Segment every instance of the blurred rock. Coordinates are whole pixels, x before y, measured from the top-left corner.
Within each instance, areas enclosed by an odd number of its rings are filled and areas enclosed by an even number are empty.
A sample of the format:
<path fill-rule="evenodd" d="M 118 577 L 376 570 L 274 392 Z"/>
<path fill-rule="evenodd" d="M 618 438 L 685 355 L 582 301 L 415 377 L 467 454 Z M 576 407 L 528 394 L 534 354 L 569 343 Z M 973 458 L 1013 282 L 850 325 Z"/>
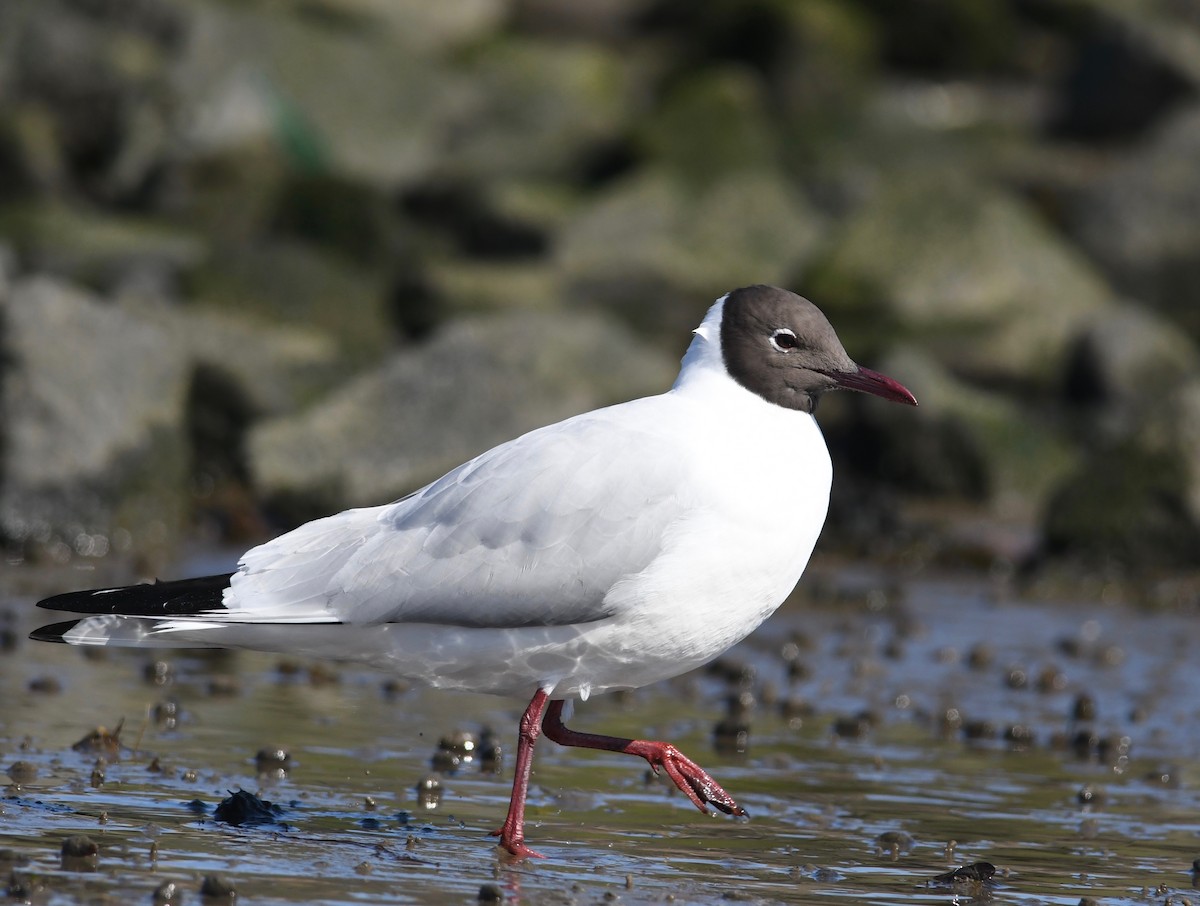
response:
<path fill-rule="evenodd" d="M 188 16 L 178 5 L 151 0 L 135 3 L 74 3 L 61 0 L 0 4 L 0 33 L 9 38 L 5 77 L 0 93 L 1 120 L 11 123 L 21 165 L 34 184 L 44 188 L 69 189 L 109 201 L 136 202 L 157 176 L 158 165 L 169 144 L 170 91 L 159 90 L 168 82 L 168 59 L 183 44 Z"/>
<path fill-rule="evenodd" d="M 1191 378 L 1200 375 L 1200 352 L 1184 333 L 1164 318 L 1133 304 L 1125 304 L 1114 308 L 1109 314 L 1087 325 L 1075 342 L 1067 364 L 1064 389 L 1068 400 L 1076 409 L 1075 421 L 1085 418 L 1102 435 L 1111 439 L 1132 434 L 1151 412 L 1157 409 Z"/>
<path fill-rule="evenodd" d="M 972 0 L 931 0 L 913 5 L 897 4 L 887 0 L 861 0 L 861 5 L 878 20 L 884 59 L 898 69 L 933 74 L 998 71 L 1011 64 L 1018 35 L 1016 3 L 977 3 Z"/>
<path fill-rule="evenodd" d="M 632 102 L 628 67 L 620 55 L 599 46 L 576 43 L 536 42 L 513 38 L 492 44 L 472 57 L 460 74 L 473 88 L 472 96 L 445 117 L 434 174 L 480 179 L 526 177 L 568 177 L 578 170 L 589 149 L 611 141 L 627 128 Z"/>
<path fill-rule="evenodd" d="M 1072 231 L 1097 265 L 1112 277 L 1117 286 L 1135 297 L 1147 301 L 1184 327 L 1193 338 L 1200 338 L 1200 307 L 1193 301 L 1200 296 L 1200 144 L 1200 105 L 1193 104 L 1166 123 L 1122 164 L 1084 190 L 1073 212 Z"/>
<path fill-rule="evenodd" d="M 872 89 L 878 88 L 878 33 L 872 21 L 857 6 L 832 0 L 811 0 L 798 4 L 771 4 L 778 14 L 786 17 L 782 28 L 772 33 L 775 56 L 768 68 L 770 92 L 783 114 L 774 118 L 783 140 L 783 155 L 796 164 L 800 172 L 811 172 L 813 159 L 831 140 L 835 142 L 843 127 L 858 116 Z"/>
<path fill-rule="evenodd" d="M 392 211 L 393 203 L 389 193 L 374 186 L 333 173 L 301 173 L 291 172 L 279 187 L 276 207 L 271 216 L 270 229 L 281 235 L 320 245 L 323 249 L 336 251 L 347 259 L 368 267 L 386 263 L 402 245 L 401 226 Z"/>
<path fill-rule="evenodd" d="M 837 461 L 855 472 L 921 497 L 947 497 L 988 503 L 992 515 L 1034 523 L 1041 508 L 1042 499 L 1077 461 L 1069 441 L 1054 428 L 1054 418 L 1001 394 L 973 387 L 956 378 L 920 349 L 907 345 L 886 356 L 879 364 L 880 369 L 902 381 L 918 398 L 919 408 L 896 413 L 893 407 L 867 405 L 859 398 L 842 399 L 843 406 L 854 415 L 851 419 L 822 411 L 822 424 Z"/>
<path fill-rule="evenodd" d="M 623 329 L 596 315 L 525 312 L 468 319 L 447 325 L 425 345 L 396 355 L 379 369 L 345 386 L 306 412 L 294 417 L 267 421 L 252 431 L 249 447 L 252 471 L 258 489 L 291 521 L 351 506 L 383 503 L 429 481 L 468 458 L 528 430 L 598 406 L 668 389 L 676 369 L 672 359 L 643 346 Z"/>
<path fill-rule="evenodd" d="M 304 242 L 276 240 L 251 244 L 220 245 L 191 281 L 191 298 L 195 305 L 251 317 L 256 320 L 325 334 L 349 361 L 360 364 L 377 360 L 393 345 L 399 333 L 390 320 L 387 301 L 387 278 L 383 273 L 354 265 L 339 256 Z"/>
<path fill-rule="evenodd" d="M 1138 7 L 1101 0 L 1085 0 L 1074 16 L 1071 60 L 1061 80 L 1058 102 L 1048 127 L 1055 136 L 1086 141 L 1129 140 L 1157 124 L 1170 109 L 1195 94 L 1200 84 L 1200 19 L 1189 5 L 1164 2 L 1148 3 Z"/>
<path fill-rule="evenodd" d="M 512 0 L 509 6 L 513 26 L 521 32 L 549 37 L 607 41 L 628 37 L 635 31 L 639 19 L 656 0 L 593 0 L 585 4 L 570 0 Z"/>
<path fill-rule="evenodd" d="M 313 402 L 349 371 L 334 340 L 322 332 L 258 320 L 231 310 L 206 308 L 199 305 L 171 305 L 158 301 L 118 299 L 129 312 L 169 333 L 176 348 L 182 349 L 189 364 L 224 375 L 228 393 L 244 401 L 253 418 L 291 413 Z"/>
<path fill-rule="evenodd" d="M 1060 383 L 1071 340 L 1085 325 L 1109 311 L 1112 296 L 1103 282 L 1082 260 L 1017 200 L 998 190 L 943 174 L 909 173 L 891 178 L 840 230 L 827 257 L 813 271 L 805 287 L 825 308 L 849 347 L 861 348 L 904 337 L 917 341 L 952 371 L 983 383 L 1049 390 Z"/>
<path fill-rule="evenodd" d="M 650 168 L 622 180 L 603 191 L 566 226 L 560 236 L 556 259 L 565 298 L 611 309 L 649 333 L 677 340 L 697 325 L 699 307 L 732 288 L 758 282 L 782 284 L 808 261 L 818 240 L 822 220 L 785 178 L 772 169 L 732 172 L 708 186 L 696 187 L 671 172 Z"/>
<path fill-rule="evenodd" d="M 780 162 L 779 136 L 773 125 L 762 80 L 749 68 L 727 66 L 704 71 L 685 80 L 671 92 L 642 128 L 642 139 L 652 162 L 693 186 L 708 186 L 743 170 L 770 170 Z"/>
<path fill-rule="evenodd" d="M 198 235 L 171 225 L 71 205 L 57 201 L 23 203 L 0 209 L 0 233 L 11 242 L 28 270 L 55 275 L 105 293 L 132 280 L 152 281 L 165 290 L 172 290 L 207 259 L 207 242 Z"/>
<path fill-rule="evenodd" d="M 196 4 L 189 43 L 173 68 L 186 147 L 206 155 L 254 144 L 271 143 L 291 165 L 304 170 L 329 170 L 379 185 L 392 185 L 430 170 L 438 162 L 442 123 L 474 95 L 473 89 L 439 62 L 434 34 L 380 28 L 367 17 L 352 18 L 344 27 L 332 27 L 318 15 L 305 15 L 301 7 L 267 8 L 256 4 Z M 387 4 L 373 4 L 375 18 L 388 18 Z M 353 4 L 365 11 L 367 3 Z"/>
<path fill-rule="evenodd" d="M 1186 484 L 1184 499 L 1193 524 L 1200 527 L 1200 377 L 1194 376 L 1179 388 L 1171 397 L 1169 424 L 1173 425 L 1175 442 L 1183 463 Z M 1196 562 L 1193 556 L 1191 566 Z"/>
<path fill-rule="evenodd" d="M 1192 509 L 1200 497 L 1200 470 L 1195 461 L 1195 450 L 1149 449 L 1132 439 L 1093 451 L 1087 461 L 1057 489 L 1047 504 L 1043 522 L 1045 552 L 1051 556 L 1072 558 L 1093 566 L 1119 569 L 1193 568 L 1200 545 L 1200 520 Z M 1194 408 L 1200 410 L 1200 389 L 1193 388 Z M 1196 442 L 1194 422 L 1188 429 L 1192 443 Z M 1200 416 L 1200 411 L 1193 411 L 1191 417 Z"/>
<path fill-rule="evenodd" d="M 304 16 L 315 22 L 359 32 L 368 35 L 380 32 L 402 44 L 412 43 L 417 39 L 426 50 L 448 51 L 484 39 L 497 29 L 503 27 L 508 9 L 507 0 L 459 0 L 453 3 L 430 3 L 425 0 L 309 0 L 304 6 Z"/>
<path fill-rule="evenodd" d="M 0 531 L 10 542 L 68 557 L 71 551 L 96 555 L 122 545 L 154 556 L 173 540 L 182 516 L 181 491 L 186 470 L 184 407 L 189 371 L 186 356 L 169 334 L 69 285 L 46 277 L 14 283 L 5 309 L 2 409 L 3 480 L 0 484 Z"/>

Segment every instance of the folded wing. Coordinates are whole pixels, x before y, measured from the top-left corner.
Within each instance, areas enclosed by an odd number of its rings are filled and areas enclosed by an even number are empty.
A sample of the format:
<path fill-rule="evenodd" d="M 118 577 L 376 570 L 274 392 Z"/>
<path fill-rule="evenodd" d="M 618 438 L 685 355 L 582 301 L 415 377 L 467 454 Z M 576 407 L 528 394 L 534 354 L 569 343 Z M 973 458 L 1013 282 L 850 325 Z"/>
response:
<path fill-rule="evenodd" d="M 477 457 L 416 493 L 387 506 L 353 510 L 314 521 L 246 553 L 224 597 L 227 620 L 262 622 L 429 623 L 476 627 L 585 624 L 612 615 L 606 597 L 616 582 L 647 567 L 662 551 L 663 539 L 684 508 L 673 433 L 656 403 L 661 397 L 623 405 L 620 420 L 601 410 L 527 434 Z"/>

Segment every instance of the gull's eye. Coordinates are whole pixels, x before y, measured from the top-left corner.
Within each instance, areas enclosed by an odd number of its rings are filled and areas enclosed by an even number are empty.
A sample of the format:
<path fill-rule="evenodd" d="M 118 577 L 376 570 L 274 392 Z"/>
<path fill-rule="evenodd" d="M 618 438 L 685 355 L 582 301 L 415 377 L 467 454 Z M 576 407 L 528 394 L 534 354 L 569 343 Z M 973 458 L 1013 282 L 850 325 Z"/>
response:
<path fill-rule="evenodd" d="M 796 335 L 792 330 L 785 328 L 775 329 L 770 338 L 770 342 L 775 349 L 786 353 L 799 347 L 799 341 Z"/>

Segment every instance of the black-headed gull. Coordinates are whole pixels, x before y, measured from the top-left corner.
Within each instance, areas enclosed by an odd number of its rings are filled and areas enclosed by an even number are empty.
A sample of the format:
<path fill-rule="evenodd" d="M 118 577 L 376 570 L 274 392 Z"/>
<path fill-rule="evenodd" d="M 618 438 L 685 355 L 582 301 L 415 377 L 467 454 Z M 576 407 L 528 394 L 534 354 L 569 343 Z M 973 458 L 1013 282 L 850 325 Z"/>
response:
<path fill-rule="evenodd" d="M 540 732 L 560 744 L 636 754 L 667 775 L 696 806 L 739 815 L 745 812 L 706 772 L 668 743 L 573 732 L 562 723 L 565 702 L 609 691 L 641 687 L 703 665 L 749 634 L 782 603 L 802 575 L 825 519 L 832 477 L 830 458 L 813 414 L 821 393 L 844 387 L 915 406 L 914 396 L 896 381 L 854 364 L 820 310 L 792 292 L 762 285 L 736 289 L 715 302 L 695 332 L 673 387 L 665 393 L 586 413 L 523 435 L 484 453 L 397 502 L 317 519 L 247 552 L 233 574 L 58 595 L 39 606 L 90 616 L 42 628 L 32 637 L 73 644 L 161 647 L 243 647 L 365 662 L 435 687 L 531 698 L 520 724 L 512 797 L 498 844 L 517 858 L 536 855 L 524 842 L 524 811 L 534 745 Z"/>

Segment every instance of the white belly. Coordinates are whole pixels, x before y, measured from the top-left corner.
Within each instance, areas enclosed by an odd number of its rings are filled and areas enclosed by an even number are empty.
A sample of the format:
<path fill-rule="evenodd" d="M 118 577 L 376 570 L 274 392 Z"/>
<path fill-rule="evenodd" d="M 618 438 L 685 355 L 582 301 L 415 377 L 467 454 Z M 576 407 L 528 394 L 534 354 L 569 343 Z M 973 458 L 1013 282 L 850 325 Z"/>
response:
<path fill-rule="evenodd" d="M 687 481 L 694 503 L 666 535 L 663 551 L 647 568 L 616 583 L 605 600 L 614 615 L 596 622 L 571 626 L 475 630 L 397 625 L 388 628 L 395 646 L 389 653 L 390 669 L 434 685 L 517 695 L 528 695 L 536 686 L 553 687 L 555 697 L 580 696 L 643 686 L 688 671 L 716 657 L 750 633 L 780 605 L 798 582 L 817 540 L 827 509 L 832 471 L 824 441 L 812 417 L 764 405 L 742 420 L 696 440 L 705 444 L 705 454 L 689 456 Z M 459 673 L 456 664 L 473 666 Z"/>

